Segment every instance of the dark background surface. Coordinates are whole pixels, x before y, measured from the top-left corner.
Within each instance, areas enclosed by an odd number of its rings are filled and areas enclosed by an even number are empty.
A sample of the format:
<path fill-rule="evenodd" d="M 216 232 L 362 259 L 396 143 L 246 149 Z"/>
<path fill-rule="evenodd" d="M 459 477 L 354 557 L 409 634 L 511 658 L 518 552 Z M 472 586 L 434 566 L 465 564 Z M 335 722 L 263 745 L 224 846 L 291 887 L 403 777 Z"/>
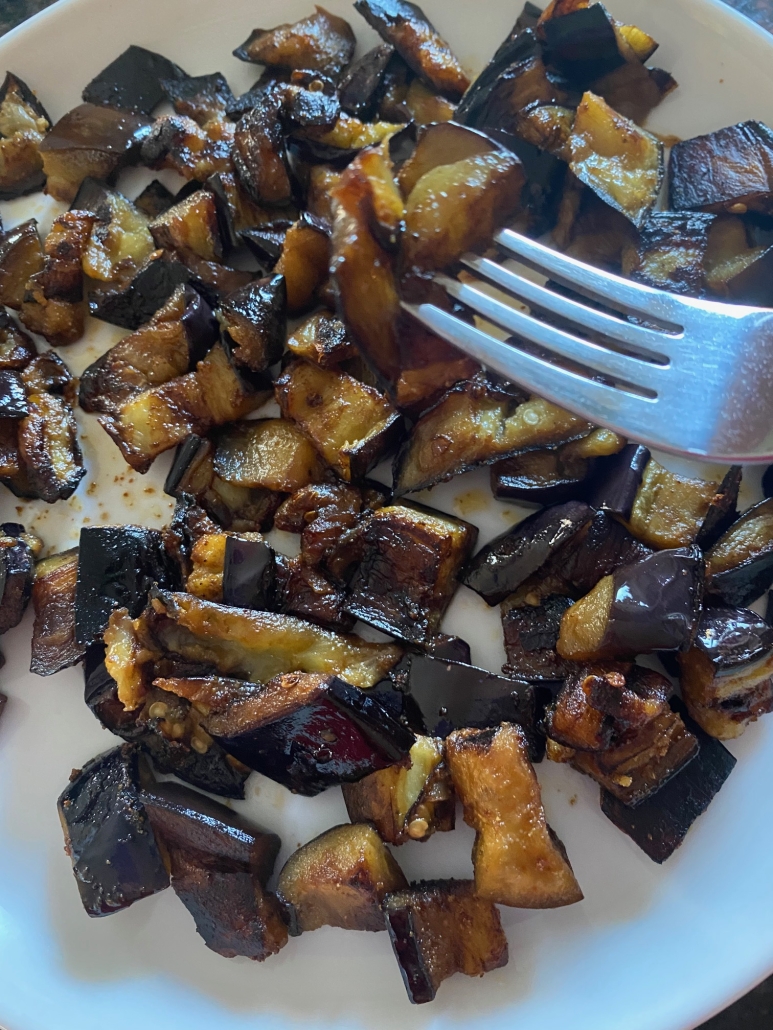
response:
<path fill-rule="evenodd" d="M 773 976 L 745 998 L 720 1015 L 703 1025 L 699 1030 L 773 1030 Z M 4 33 L 25 19 L 49 6 L 54 0 L 0 0 L 0 34 Z M 773 0 L 726 0 L 730 5 L 773 32 Z"/>

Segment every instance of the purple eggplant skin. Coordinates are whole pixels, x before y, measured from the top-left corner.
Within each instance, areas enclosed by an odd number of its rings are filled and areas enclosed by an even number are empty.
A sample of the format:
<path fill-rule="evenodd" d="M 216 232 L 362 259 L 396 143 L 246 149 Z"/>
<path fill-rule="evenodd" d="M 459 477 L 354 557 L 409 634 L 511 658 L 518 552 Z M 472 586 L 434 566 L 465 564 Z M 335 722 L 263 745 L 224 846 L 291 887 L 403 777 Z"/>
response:
<path fill-rule="evenodd" d="M 693 645 L 710 658 L 717 670 L 726 670 L 749 664 L 765 657 L 773 648 L 773 626 L 763 617 L 748 609 L 719 605 L 704 608 Z"/>
<path fill-rule="evenodd" d="M 425 653 L 434 658 L 439 660 L 467 665 L 472 665 L 470 644 L 462 638 L 441 633 L 425 642 L 420 649 L 420 653 Z"/>
<path fill-rule="evenodd" d="M 685 650 L 691 645 L 697 629 L 702 604 L 705 567 L 702 555 L 698 548 L 686 548 L 657 552 L 639 561 L 620 568 L 614 572 L 613 599 L 608 614 L 605 632 L 600 647 L 605 653 L 626 656 L 666 651 Z"/>
<path fill-rule="evenodd" d="M 599 463 L 593 483 L 586 495 L 588 501 L 593 507 L 625 520 L 630 518 L 635 498 L 642 481 L 643 474 L 650 457 L 650 451 L 641 445 L 629 444 L 623 450 Z"/>
<path fill-rule="evenodd" d="M 773 531 L 768 527 L 765 535 L 758 533 L 755 542 L 755 553 L 734 565 L 715 571 L 713 560 L 714 548 L 707 553 L 708 593 L 721 598 L 726 604 L 744 607 L 754 602 L 773 585 Z M 755 518 L 768 516 L 773 506 L 773 500 L 767 499 L 747 509 L 718 542 L 716 548 L 727 544 L 735 533 L 743 533 L 744 525 Z M 742 546 L 742 554 L 748 553 Z"/>
<path fill-rule="evenodd" d="M 223 603 L 236 607 L 262 611 L 276 611 L 277 595 L 277 556 L 271 547 L 263 541 L 255 541 L 229 536 L 226 541 L 223 581 Z"/>
<path fill-rule="evenodd" d="M 150 219 L 154 219 L 171 208 L 175 202 L 174 194 L 159 180 L 155 179 L 144 188 L 134 201 L 135 206 Z"/>
<path fill-rule="evenodd" d="M 516 63 L 540 55 L 542 50 L 541 45 L 533 29 L 529 28 L 522 31 L 513 31 L 501 45 L 490 62 L 473 82 L 461 100 L 455 113 L 454 120 L 464 125 L 474 128 L 483 128 L 486 122 L 486 111 L 490 97 L 506 70 Z"/>
<path fill-rule="evenodd" d="M 583 88 L 624 64 L 625 59 L 620 51 L 613 22 L 602 5 L 578 9 L 560 17 L 548 19 L 541 25 L 540 30 L 545 43 L 545 61 L 578 88 Z"/>
<path fill-rule="evenodd" d="M 313 700 L 277 721 L 253 728 L 243 727 L 235 736 L 220 736 L 212 726 L 212 734 L 230 754 L 246 765 L 301 795 L 314 796 L 328 788 L 346 782 L 355 782 L 372 772 L 403 761 L 415 741 L 415 736 L 372 691 L 361 690 L 335 677 L 330 677 Z"/>
<path fill-rule="evenodd" d="M 17 626 L 22 619 L 30 600 L 35 572 L 35 560 L 28 544 L 14 534 L 7 533 L 4 525 L 3 530 L 4 536 L 0 538 L 0 615 L 0 635 Z"/>
<path fill-rule="evenodd" d="M 544 738 L 537 727 L 538 717 L 536 695 L 533 685 L 523 680 L 506 678 L 472 666 L 419 654 L 407 654 L 390 672 L 389 677 L 396 687 L 410 697 L 421 713 L 423 723 L 429 735 L 444 738 L 457 729 L 497 727 L 501 722 L 513 722 L 520 726 L 526 736 L 531 760 L 540 761 L 544 754 Z"/>
<path fill-rule="evenodd" d="M 502 500 L 515 500 L 525 505 L 548 506 L 563 503 L 581 494 L 583 485 L 592 469 L 592 461 L 583 462 L 578 468 L 578 475 L 574 476 L 562 468 L 555 451 L 529 452 L 505 460 L 491 467 L 491 488 L 495 497 Z"/>
<path fill-rule="evenodd" d="M 257 372 L 264 371 L 281 360 L 287 333 L 287 291 L 284 275 L 272 275 L 251 283 L 229 295 L 221 304 L 221 320 L 224 326 L 224 334 L 232 346 L 236 363 Z M 243 337 L 232 339 L 229 329 L 237 336 L 246 322 L 248 336 L 254 339 L 242 342 Z"/>
<path fill-rule="evenodd" d="M 84 88 L 82 96 L 84 102 L 125 109 L 149 115 L 167 97 L 161 85 L 161 79 L 182 80 L 189 78 L 185 72 L 178 66 L 161 55 L 137 46 L 132 45 L 106 67 Z"/>
<path fill-rule="evenodd" d="M 229 85 L 221 73 L 217 72 L 209 75 L 161 79 L 159 84 L 165 96 L 173 105 L 177 113 L 191 117 L 203 123 L 208 116 L 213 117 L 224 114 L 235 99 Z"/>
<path fill-rule="evenodd" d="M 138 271 L 131 281 L 121 289 L 89 294 L 89 313 L 97 319 L 134 331 L 149 321 L 152 317 L 169 299 L 177 287 L 191 282 L 192 276 L 189 270 L 180 262 L 163 255 L 152 256 Z"/>
<path fill-rule="evenodd" d="M 528 681 L 542 681 L 555 682 L 567 675 L 572 665 L 561 658 L 556 651 L 562 616 L 574 602 L 571 598 L 554 595 L 547 598 L 538 606 L 528 605 L 512 608 L 502 614 L 502 620 L 507 661 L 502 670 L 505 676 Z"/>
<path fill-rule="evenodd" d="M 556 551 L 591 521 L 594 512 L 585 502 L 572 501 L 537 512 L 485 547 L 470 561 L 460 576 L 461 582 L 482 596 L 491 607 L 498 604 L 517 589 L 525 580 L 543 566 Z"/>
<path fill-rule="evenodd" d="M 126 606 L 132 618 L 137 618 L 146 605 L 148 592 L 154 584 L 167 589 L 174 589 L 178 583 L 178 573 L 165 551 L 160 531 L 134 526 L 108 527 L 83 527 L 80 536 L 78 577 L 76 591 L 76 638 L 78 643 L 89 644 L 103 634 L 113 610 Z"/>
<path fill-rule="evenodd" d="M 719 740 L 712 738 L 691 720 L 681 703 L 672 702 L 681 715 L 688 730 L 697 737 L 700 745 L 698 754 L 682 771 L 655 794 L 633 809 L 624 804 L 607 791 L 601 790 L 601 808 L 604 814 L 655 862 L 662 865 L 683 842 L 689 830 L 697 818 L 704 813 L 733 770 L 737 760 Z"/>
<path fill-rule="evenodd" d="M 633 537 L 623 525 L 604 511 L 597 511 L 589 523 L 555 555 L 549 564 L 549 572 L 555 572 L 567 585 L 567 589 L 579 598 L 590 592 L 603 577 L 610 574 L 618 567 L 641 559 L 652 553 L 651 549 Z"/>
<path fill-rule="evenodd" d="M 394 47 L 386 43 L 381 43 L 351 64 L 339 87 L 339 96 L 342 110 L 348 114 L 363 120 L 369 120 L 376 112 L 380 98 L 387 68 L 396 53 Z"/>
<path fill-rule="evenodd" d="M 0 370 L 0 418 L 17 419 L 25 418 L 29 413 L 29 407 L 27 399 L 27 392 L 20 372 L 13 370 Z"/>
<path fill-rule="evenodd" d="M 137 901 L 166 889 L 170 881 L 146 812 L 140 798 L 141 782 L 141 752 L 133 745 L 122 745 L 96 758 L 74 775 L 58 802 L 58 809 L 83 906 L 89 916 L 100 917 L 125 909 Z"/>
<path fill-rule="evenodd" d="M 696 543 L 703 551 L 708 551 L 733 524 L 738 518 L 737 502 L 743 475 L 743 466 L 732 466 L 726 474 L 712 503 L 696 538 Z"/>

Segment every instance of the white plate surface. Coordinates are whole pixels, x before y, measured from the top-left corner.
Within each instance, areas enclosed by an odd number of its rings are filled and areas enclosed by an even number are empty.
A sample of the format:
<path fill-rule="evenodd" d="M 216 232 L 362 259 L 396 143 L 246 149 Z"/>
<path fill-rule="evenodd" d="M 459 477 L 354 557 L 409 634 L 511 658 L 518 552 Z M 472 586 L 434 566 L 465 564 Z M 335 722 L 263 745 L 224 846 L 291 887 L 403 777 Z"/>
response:
<path fill-rule="evenodd" d="M 543 1030 L 689 1030 L 773 970 L 773 717 L 754 726 L 732 748 L 739 765 L 707 814 L 699 820 L 683 847 L 663 868 L 654 865 L 601 815 L 596 786 L 569 769 L 544 763 L 539 769 L 549 820 L 565 843 L 586 897 L 582 904 L 553 912 L 502 911 L 512 953 L 509 966 L 478 981 L 458 976 L 444 984 L 434 1005 L 410 1007 L 386 935 L 325 929 L 303 936 L 263 965 L 219 958 L 202 946 L 189 915 L 170 890 L 107 919 L 92 921 L 81 910 L 54 805 L 72 769 L 115 743 L 83 705 L 80 669 L 43 680 L 28 674 L 30 616 L 1 643 L 8 660 L 0 681 L 11 700 L 0 728 L 0 1025 L 8 1030 L 192 1030 L 345 1026 L 381 1030 L 460 1026 Z M 312 10 L 308 0 L 62 0 L 0 41 L 0 69 L 10 68 L 31 84 L 55 118 L 79 102 L 82 85 L 131 42 L 158 49 L 196 75 L 221 69 L 237 93 L 251 85 L 257 73 L 230 55 L 254 27 L 295 20 Z M 673 72 L 682 87 L 654 113 L 652 129 L 687 137 L 752 117 L 773 123 L 773 39 L 714 0 L 608 0 L 613 15 L 649 30 L 662 44 L 655 61 Z M 50 507 L 0 495 L 0 520 L 22 520 L 42 535 L 50 552 L 75 544 L 81 524 L 136 521 L 161 526 L 172 508 L 161 487 L 169 456 L 144 478 L 130 472 L 93 418 L 79 413 L 89 474 L 73 500 Z M 248 782 L 248 801 L 236 805 L 284 838 L 280 864 L 295 847 L 347 816 L 338 790 L 316 799 L 297 798 L 257 774 Z M 478 3 L 425 0 L 424 7 L 472 72 L 481 67 L 511 27 L 522 0 L 484 0 Z M 491 502 L 486 472 L 470 474 L 423 496 L 431 503 L 477 522 L 485 542 L 522 517 L 523 510 Z M 469 876 L 472 833 L 464 827 L 397 850 L 409 877 Z M 474 660 L 496 671 L 504 660 L 499 617 L 462 587 L 443 627 L 472 641 Z M 92 321 L 88 336 L 64 355 L 78 374 L 123 333 Z M 62 207 L 39 197 L 0 205 L 7 228 L 35 214 L 44 230 Z M 345 0 L 327 0 L 328 8 L 350 18 L 363 48 L 376 38 Z M 748 470 L 742 500 L 747 504 L 759 497 L 759 470 Z M 120 182 L 132 197 L 148 177 Z"/>

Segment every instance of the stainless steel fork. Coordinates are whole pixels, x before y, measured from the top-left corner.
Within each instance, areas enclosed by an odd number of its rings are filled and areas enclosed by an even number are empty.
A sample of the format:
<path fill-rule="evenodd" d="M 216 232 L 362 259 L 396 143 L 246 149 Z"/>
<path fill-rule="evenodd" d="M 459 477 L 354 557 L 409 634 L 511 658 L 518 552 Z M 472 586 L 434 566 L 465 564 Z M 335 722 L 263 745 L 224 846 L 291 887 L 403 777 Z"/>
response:
<path fill-rule="evenodd" d="M 724 463 L 773 462 L 773 310 L 680 297 L 596 269 L 508 229 L 495 235 L 494 243 L 524 264 L 621 315 L 610 314 L 542 286 L 493 261 L 468 253 L 461 262 L 477 276 L 527 304 L 531 314 L 499 301 L 474 286 L 438 273 L 436 278 L 454 298 L 513 335 L 506 343 L 429 304 L 403 306 L 426 326 L 498 374 L 594 423 L 612 428 L 635 441 L 676 453 Z M 540 319 L 539 312 L 569 324 L 568 330 Z M 592 333 L 592 340 L 575 333 Z"/>

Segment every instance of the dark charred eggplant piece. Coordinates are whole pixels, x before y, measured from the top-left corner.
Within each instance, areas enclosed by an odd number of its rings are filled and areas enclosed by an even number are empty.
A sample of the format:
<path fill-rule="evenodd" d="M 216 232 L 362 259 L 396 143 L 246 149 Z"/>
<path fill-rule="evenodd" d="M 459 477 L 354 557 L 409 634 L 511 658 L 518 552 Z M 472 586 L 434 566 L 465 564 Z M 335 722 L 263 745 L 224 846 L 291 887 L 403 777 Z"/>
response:
<path fill-rule="evenodd" d="M 270 546 L 263 541 L 243 539 L 237 536 L 229 536 L 226 540 L 225 557 L 223 571 L 223 603 L 235 607 L 263 611 L 275 611 L 277 583 L 276 554 Z"/>
<path fill-rule="evenodd" d="M 698 548 L 660 551 L 619 569 L 602 579 L 590 593 L 566 612 L 563 618 L 557 650 L 562 657 L 578 661 L 626 658 L 659 651 L 684 650 L 690 646 L 697 630 L 703 591 L 704 563 Z"/>
<path fill-rule="evenodd" d="M 8 535 L 3 526 L 3 534 L 0 538 L 0 634 L 3 634 L 20 623 L 30 599 L 35 573 L 34 557 L 28 543 L 18 535 Z"/>
<path fill-rule="evenodd" d="M 221 262 L 223 255 L 223 245 L 220 234 L 217 203 L 214 194 L 207 190 L 198 190 L 170 208 L 149 224 L 149 229 L 157 247 L 183 255 L 189 252 L 206 261 Z"/>
<path fill-rule="evenodd" d="M 18 448 L 25 496 L 37 498 L 50 503 L 71 497 L 86 473 L 77 434 L 77 428 L 71 405 L 62 397 L 45 391 L 47 384 L 28 384 L 29 414 L 19 423 Z M 34 363 L 24 374 L 32 379 Z M 14 489 L 12 482 L 7 482 L 10 488 Z"/>
<path fill-rule="evenodd" d="M 346 609 L 347 594 L 340 586 L 333 583 L 318 569 L 306 563 L 301 556 L 289 559 L 277 554 L 277 598 L 275 610 L 307 620 L 326 628 L 349 633 L 354 627 L 356 620 Z"/>
<path fill-rule="evenodd" d="M 199 934 L 210 949 L 227 958 L 240 956 L 260 962 L 280 951 L 287 941 L 288 934 L 277 899 L 264 888 L 281 844 L 277 836 L 254 828 L 229 809 L 177 784 L 163 783 L 143 792 L 142 799 L 156 836 L 163 844 L 168 859 L 173 889 L 193 917 Z"/>
<path fill-rule="evenodd" d="M 257 372 L 263 371 L 281 359 L 286 332 L 287 291 L 284 278 L 279 274 L 255 282 L 228 296 L 221 305 L 219 312 L 221 325 L 231 344 L 234 359 L 237 363 Z"/>
<path fill-rule="evenodd" d="M 397 496 L 423 489 L 481 465 L 493 464 L 518 452 L 562 444 L 588 435 L 591 427 L 577 417 L 550 403 L 538 398 L 527 400 L 517 397 L 493 384 L 488 377 L 481 376 L 469 381 L 459 383 L 448 392 L 416 424 L 395 460 L 395 492 Z M 436 444 L 437 439 L 448 440 L 448 445 L 439 450 Z"/>
<path fill-rule="evenodd" d="M 454 830 L 455 821 L 455 799 L 449 773 L 444 761 L 443 740 L 419 735 L 410 752 L 410 767 L 395 765 L 373 773 L 356 783 L 343 785 L 343 794 L 350 820 L 354 823 L 373 823 L 383 841 L 397 846 L 409 840 L 425 841 L 434 833 Z"/>
<path fill-rule="evenodd" d="M 41 676 L 48 676 L 82 662 L 86 648 L 76 640 L 75 615 L 76 588 L 78 568 L 78 553 L 77 548 L 45 559 L 36 566 L 34 583 L 32 589 L 32 602 L 35 614 L 30 671 Z"/>
<path fill-rule="evenodd" d="M 283 207 L 289 205 L 293 199 L 293 187 L 287 165 L 284 136 L 279 114 L 282 106 L 282 97 L 276 88 L 261 95 L 257 104 L 243 116 L 236 128 L 233 144 L 233 165 L 242 186 L 254 202 L 272 207 Z"/>
<path fill-rule="evenodd" d="M 0 312 L 0 369 L 22 371 L 37 357 L 37 349 L 31 338 L 20 329 L 12 317 L 6 312 Z"/>
<path fill-rule="evenodd" d="M 650 459 L 650 451 L 641 445 L 629 444 L 617 455 L 611 458 L 601 467 L 588 495 L 589 502 L 593 507 L 626 520 L 630 518 L 634 503 L 641 484 L 644 472 Z"/>
<path fill-rule="evenodd" d="M 220 528 L 197 503 L 192 495 L 182 492 L 175 505 L 170 521 L 162 531 L 164 548 L 171 559 L 176 565 L 184 582 L 192 571 L 192 550 L 196 542 L 204 535 L 219 532 Z"/>
<path fill-rule="evenodd" d="M 149 218 L 156 218 L 171 207 L 174 203 L 174 195 L 160 180 L 156 179 L 146 186 L 134 201 L 135 207 Z"/>
<path fill-rule="evenodd" d="M 215 446 L 212 441 L 193 435 L 179 445 L 175 459 L 166 480 L 164 487 L 166 493 L 177 498 L 189 495 L 214 519 L 225 528 L 240 531 L 269 530 L 273 522 L 274 515 L 282 500 L 282 496 L 266 490 L 241 488 L 227 483 L 215 474 L 214 467 Z"/>
<path fill-rule="evenodd" d="M 691 715 L 704 731 L 719 739 L 730 739 L 740 736 L 749 724 L 773 708 L 773 629 L 765 620 L 748 609 L 725 607 L 710 607 L 704 611 L 693 648 L 679 658 L 682 695 Z"/>
<path fill-rule="evenodd" d="M 20 371 L 0 369 L 0 418 L 20 419 L 25 417 L 29 412 L 25 387 Z"/>
<path fill-rule="evenodd" d="M 748 509 L 727 531 L 706 555 L 709 593 L 720 596 L 726 604 L 744 606 L 758 599 L 773 583 L 773 501 L 768 499 Z"/>
<path fill-rule="evenodd" d="M 91 917 L 109 915 L 169 887 L 169 877 L 140 796 L 140 754 L 133 746 L 125 745 L 110 751 L 89 763 L 74 776 L 57 803 L 65 837 L 66 849 L 72 860 L 74 873 L 84 908 Z"/>
<path fill-rule="evenodd" d="M 556 649 L 563 614 L 573 604 L 572 599 L 555 595 L 547 598 L 538 605 L 522 604 L 502 612 L 502 618 L 507 662 L 502 670 L 506 676 L 519 679 L 542 681 L 558 681 L 568 673 L 569 664 L 558 656 Z"/>
<path fill-rule="evenodd" d="M 188 284 L 194 278 L 188 268 L 182 263 L 161 252 L 153 253 L 127 285 L 101 293 L 92 293 L 89 298 L 89 308 L 92 316 L 115 325 L 134 331 L 145 325 L 168 300 L 179 286 Z"/>
<path fill-rule="evenodd" d="M 22 322 L 28 329 L 45 337 L 49 343 L 59 346 L 70 344 L 81 338 L 84 331 L 86 308 L 83 289 L 84 281 L 82 265 L 96 216 L 86 212 L 68 212 L 55 220 L 44 245 L 45 258 L 42 270 L 34 274 L 27 283 L 20 316 Z"/>
<path fill-rule="evenodd" d="M 601 795 L 601 808 L 605 815 L 626 834 L 655 862 L 664 863 L 683 842 L 690 828 L 698 817 L 703 814 L 734 768 L 737 760 L 721 743 L 703 732 L 698 726 L 688 720 L 688 729 L 698 738 L 699 750 L 694 760 L 655 795 L 633 809 L 605 790 Z"/>
<path fill-rule="evenodd" d="M 125 403 L 117 414 L 100 416 L 100 423 L 118 446 L 128 463 L 139 472 L 145 473 L 158 455 L 175 447 L 191 434 L 203 435 L 216 426 L 241 418 L 262 404 L 269 395 L 267 380 L 248 379 L 234 366 L 228 347 L 221 342 L 215 345 L 194 371 L 144 391 Z"/>
<path fill-rule="evenodd" d="M 198 123 L 203 125 L 213 118 L 222 118 L 235 99 L 229 85 L 221 73 L 215 73 L 210 75 L 161 79 L 160 85 L 166 97 L 173 105 L 178 114 L 192 118 Z"/>
<path fill-rule="evenodd" d="M 758 121 L 748 121 L 676 144 L 671 153 L 669 172 L 670 206 L 676 211 L 699 210 L 720 213 L 742 214 L 748 210 L 766 212 L 773 210 L 773 134 L 768 126 Z"/>
<path fill-rule="evenodd" d="M 439 630 L 441 621 L 457 587 L 457 575 L 470 556 L 477 538 L 477 530 L 470 524 L 430 509 L 395 505 L 381 508 L 368 519 L 363 529 L 362 560 L 351 582 L 347 610 L 359 619 L 396 636 L 418 643 L 432 638 Z"/>
<path fill-rule="evenodd" d="M 231 754 L 247 765 L 297 793 L 312 797 L 331 786 L 352 781 L 405 759 L 414 743 L 414 734 L 397 720 L 378 698 L 333 676 L 290 673 L 276 677 L 247 697 L 239 697 L 208 718 L 208 731 Z"/>
<path fill-rule="evenodd" d="M 522 62 L 535 58 L 541 59 L 542 49 L 535 32 L 529 27 L 520 32 L 515 26 L 508 37 L 500 46 L 492 59 L 475 80 L 466 92 L 457 108 L 456 117 L 460 124 L 478 127 L 487 123 L 488 108 L 493 94 L 502 83 L 512 76 L 512 71 Z M 551 103 L 556 101 L 552 98 L 543 103 Z"/>
<path fill-rule="evenodd" d="M 154 638 L 165 652 L 178 655 L 185 660 L 203 661 L 214 665 L 221 674 L 248 679 L 255 683 L 263 683 L 278 675 L 295 671 L 337 677 L 357 687 L 368 688 L 380 682 L 401 657 L 401 650 L 397 645 L 368 643 L 356 636 L 337 634 L 292 617 L 262 612 L 251 612 L 210 603 L 180 593 L 160 593 L 154 596 L 152 610 L 145 611 L 145 618 Z M 116 670 L 122 672 L 121 660 Z"/>
<path fill-rule="evenodd" d="M 306 359 L 324 368 L 335 368 L 356 357 L 357 352 L 347 333 L 346 327 L 340 320 L 325 312 L 319 312 L 308 319 L 291 335 L 287 342 L 288 349 L 297 357 Z"/>
<path fill-rule="evenodd" d="M 185 80 L 189 77 L 181 68 L 161 55 L 138 46 L 132 45 L 98 74 L 83 90 L 82 99 L 89 104 L 107 105 L 149 115 L 167 96 L 160 80 Z"/>
<path fill-rule="evenodd" d="M 42 189 L 45 182 L 42 160 L 38 148 L 52 124 L 49 116 L 36 96 L 23 81 L 8 71 L 0 89 L 0 196 L 0 200 L 10 200 Z"/>
<path fill-rule="evenodd" d="M 46 192 L 56 199 L 68 203 L 72 202 L 83 180 L 88 177 L 109 181 L 136 153 L 149 128 L 144 119 L 129 112 L 87 103 L 75 108 L 59 120 L 41 143 L 39 148 L 46 176 Z"/>
<path fill-rule="evenodd" d="M 260 488 L 287 493 L 292 493 L 311 483 L 318 482 L 325 476 L 325 466 L 318 453 L 294 422 L 286 419 L 258 419 L 229 425 L 218 438 L 214 461 L 215 474 L 225 482 L 238 487 Z"/>
<path fill-rule="evenodd" d="M 204 356 L 217 339 L 218 327 L 212 311 L 198 293 L 189 286 L 180 286 L 166 303 L 145 326 L 125 338 L 85 370 L 80 379 L 79 404 L 85 411 L 116 414 L 128 400 L 146 390 L 184 374 Z"/>
<path fill-rule="evenodd" d="M 597 5 L 577 9 L 561 17 L 548 19 L 541 24 L 540 33 L 546 47 L 546 60 L 562 75 L 580 87 L 585 87 L 625 63 L 625 59 L 620 49 L 614 23 L 603 6 Z"/>
<path fill-rule="evenodd" d="M 339 95 L 342 109 L 348 114 L 363 119 L 369 119 L 375 115 L 383 90 L 387 69 L 395 54 L 394 46 L 382 42 L 350 65 L 339 87 Z"/>
<path fill-rule="evenodd" d="M 664 175 L 664 148 L 661 142 L 629 120 L 618 114 L 600 97 L 586 92 L 578 109 L 572 134 L 567 144 L 572 172 L 610 206 L 624 215 L 638 228 L 647 222 L 658 198 Z"/>
<path fill-rule="evenodd" d="M 225 119 L 212 119 L 202 128 L 193 119 L 177 114 L 158 118 L 148 132 L 143 136 L 141 154 L 142 162 L 155 169 L 170 169 L 176 171 L 186 179 L 200 183 L 217 173 L 227 173 L 232 170 L 231 153 L 234 142 L 234 125 Z"/>
<path fill-rule="evenodd" d="M 284 83 L 289 81 L 291 76 L 290 70 L 274 67 L 266 67 L 260 77 L 249 90 L 235 98 L 228 106 L 226 113 L 229 119 L 237 121 L 261 102 L 262 95 L 278 83 Z"/>
<path fill-rule="evenodd" d="M 591 521 L 594 513 L 585 502 L 571 501 L 534 514 L 478 552 L 464 571 L 460 581 L 481 595 L 488 604 L 492 606 L 501 602 L 537 571 L 569 540 Z"/>
<path fill-rule="evenodd" d="M 227 249 L 231 250 L 239 247 L 243 242 L 241 234 L 271 223 L 268 214 L 250 198 L 237 180 L 235 173 L 231 172 L 226 173 L 222 172 L 209 176 L 204 187 L 212 192 L 216 200 L 221 234 Z"/>
<path fill-rule="evenodd" d="M 362 478 L 397 445 L 403 431 L 403 418 L 378 391 L 341 372 L 324 369 L 309 362 L 295 360 L 275 384 L 276 398 L 284 417 L 293 420 L 311 441 L 327 462 L 346 482 Z"/>
<path fill-rule="evenodd" d="M 387 504 L 386 492 L 377 484 L 369 483 L 360 488 L 340 483 L 318 483 L 301 489 L 283 503 L 276 516 L 275 527 L 284 531 L 301 534 L 301 553 L 304 563 L 312 567 L 324 567 L 337 555 L 342 534 L 356 528 L 361 520 L 361 515 L 377 510 Z M 335 578 L 342 583 L 352 577 L 336 574 Z"/>
<path fill-rule="evenodd" d="M 255 29 L 244 44 L 234 51 L 234 56 L 244 61 L 276 67 L 320 72 L 336 78 L 349 65 L 355 50 L 355 38 L 349 23 L 317 5 L 316 13 L 291 25 L 283 24 L 271 30 Z"/>
<path fill-rule="evenodd" d="M 261 228 L 245 230 L 240 233 L 240 238 L 264 270 L 269 271 L 273 270 L 281 255 L 288 229 L 295 223 L 286 219 L 278 219 Z"/>
<path fill-rule="evenodd" d="M 469 643 L 461 638 L 440 633 L 421 645 L 421 651 L 436 659 L 443 661 L 471 665 L 471 649 Z"/>
<path fill-rule="evenodd" d="M 715 534 L 715 520 L 725 515 L 728 510 L 734 512 L 737 498 L 737 486 L 741 484 L 736 475 L 735 490 L 726 485 L 724 492 L 720 483 L 686 478 L 672 473 L 651 458 L 644 471 L 642 481 L 635 499 L 629 521 L 630 530 L 647 545 L 660 549 L 684 547 L 694 543 L 708 521 L 707 532 L 711 535 Z"/>
<path fill-rule="evenodd" d="M 446 758 L 455 788 L 464 808 L 464 820 L 477 831 L 473 854 L 476 895 L 491 902 L 519 908 L 555 908 L 580 902 L 583 896 L 562 845 L 546 822 L 539 784 L 528 755 L 525 738 L 517 725 L 505 723 L 494 729 L 465 729 L 456 731 L 446 739 Z"/>
<path fill-rule="evenodd" d="M 640 228 L 640 238 L 637 246 L 624 255 L 623 268 L 625 275 L 654 288 L 694 297 L 704 296 L 706 289 L 705 259 L 709 237 L 709 232 L 715 220 L 711 215 L 699 213 L 653 212 L 650 217 Z"/>
<path fill-rule="evenodd" d="M 185 698 L 158 688 L 149 690 L 142 707 L 127 712 L 118 696 L 118 687 L 104 665 L 105 649 L 100 642 L 88 649 L 85 664 L 85 701 L 102 726 L 129 742 L 137 744 L 151 757 L 156 768 L 163 773 L 172 774 L 201 789 L 223 797 L 238 799 L 244 798 L 244 784 L 251 771 L 230 756 L 210 736 L 202 724 L 203 718 L 196 708 Z"/>
<path fill-rule="evenodd" d="M 17 310 L 21 309 L 25 297 L 27 282 L 36 274 L 43 270 L 45 260 L 42 246 L 38 233 L 36 220 L 32 219 L 19 225 L 0 236 L 0 303 Z"/>
<path fill-rule="evenodd" d="M 637 60 L 627 62 L 591 84 L 592 91 L 602 97 L 615 111 L 639 125 L 643 125 L 654 108 L 658 106 L 666 96 L 678 88 L 678 84 L 671 74 L 659 68 L 647 68 Z M 618 31 L 623 27 L 615 26 Z"/>
<path fill-rule="evenodd" d="M 487 728 L 506 722 L 516 723 L 522 728 L 533 761 L 539 761 L 544 753 L 544 742 L 536 728 L 537 717 L 534 686 L 525 682 L 504 678 L 472 666 L 427 655 L 408 654 L 389 674 L 399 689 L 407 694 L 418 707 L 427 731 L 433 737 L 446 737 L 454 730 L 468 727 Z"/>
<path fill-rule="evenodd" d="M 738 517 L 737 505 L 739 492 L 743 476 L 743 466 L 732 466 L 728 471 L 718 489 L 696 538 L 696 543 L 705 551 L 709 549 L 723 536 Z"/>
<path fill-rule="evenodd" d="M 388 894 L 383 903 L 387 928 L 410 1001 L 415 1004 L 424 1004 L 433 1000 L 442 981 L 458 972 L 470 976 L 479 976 L 506 965 L 509 958 L 507 941 L 495 905 L 479 897 L 473 882 L 458 880 L 419 881 L 408 889 Z"/>
<path fill-rule="evenodd" d="M 471 84 L 456 57 L 417 5 L 400 0 L 357 0 L 355 7 L 386 42 L 392 45 L 413 71 L 440 93 L 454 99 L 460 98 Z"/>
<path fill-rule="evenodd" d="M 148 591 L 155 583 L 164 588 L 173 588 L 176 584 L 176 575 L 165 553 L 160 532 L 135 526 L 116 527 L 85 527 L 81 530 L 75 606 L 76 639 L 78 643 L 89 644 L 100 636 L 107 627 L 111 613 L 118 608 L 127 608 L 132 618 L 138 617 L 147 602 Z"/>
<path fill-rule="evenodd" d="M 385 928 L 381 907 L 385 894 L 407 887 L 407 882 L 397 863 L 371 826 L 358 824 L 337 826 L 316 837 L 293 854 L 280 873 L 277 890 L 289 916 L 290 932 L 293 936 L 329 925 L 351 930 L 380 931 Z"/>

